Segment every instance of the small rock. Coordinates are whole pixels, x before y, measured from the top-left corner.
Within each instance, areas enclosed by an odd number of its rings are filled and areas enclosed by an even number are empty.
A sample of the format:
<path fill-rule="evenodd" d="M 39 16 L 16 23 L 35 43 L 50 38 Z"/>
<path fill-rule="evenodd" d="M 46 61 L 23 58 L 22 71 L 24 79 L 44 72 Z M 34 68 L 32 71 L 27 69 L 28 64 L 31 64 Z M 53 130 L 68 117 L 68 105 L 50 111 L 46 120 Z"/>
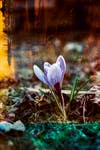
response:
<path fill-rule="evenodd" d="M 0 129 L 1 131 L 5 131 L 5 132 L 9 131 L 13 128 L 13 124 L 10 123 L 6 121 L 2 121 L 1 123 L 0 121 Z"/>
<path fill-rule="evenodd" d="M 82 52 L 83 50 L 83 44 L 75 42 L 70 42 L 66 44 L 64 48 L 65 52 L 66 51 L 76 50 L 78 52 Z"/>
<path fill-rule="evenodd" d="M 14 121 L 13 128 L 15 130 L 24 132 L 25 131 L 25 127 L 23 123 L 19 120 L 15 122 Z"/>
<path fill-rule="evenodd" d="M 19 120 L 17 121 L 13 123 L 12 123 L 5 121 L 0 122 L 0 130 L 6 132 L 10 131 L 11 130 L 21 131 L 24 132 L 25 131 L 25 127 L 23 123 Z"/>

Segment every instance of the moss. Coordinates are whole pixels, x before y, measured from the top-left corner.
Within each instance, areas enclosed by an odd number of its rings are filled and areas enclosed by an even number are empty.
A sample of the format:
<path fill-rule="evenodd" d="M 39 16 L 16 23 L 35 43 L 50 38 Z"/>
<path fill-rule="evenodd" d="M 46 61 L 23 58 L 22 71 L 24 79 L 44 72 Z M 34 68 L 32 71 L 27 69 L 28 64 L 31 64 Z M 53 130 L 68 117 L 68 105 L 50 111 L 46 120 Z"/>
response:
<path fill-rule="evenodd" d="M 28 150 L 34 149 L 43 150 L 81 150 L 86 150 L 99 149 L 100 141 L 100 123 L 90 123 L 80 124 L 62 123 L 32 123 L 28 125 L 27 124 L 27 129 L 23 136 L 19 139 L 19 143 L 17 143 L 18 148 L 23 146 L 23 150 L 25 150 L 27 146 L 28 148 Z"/>

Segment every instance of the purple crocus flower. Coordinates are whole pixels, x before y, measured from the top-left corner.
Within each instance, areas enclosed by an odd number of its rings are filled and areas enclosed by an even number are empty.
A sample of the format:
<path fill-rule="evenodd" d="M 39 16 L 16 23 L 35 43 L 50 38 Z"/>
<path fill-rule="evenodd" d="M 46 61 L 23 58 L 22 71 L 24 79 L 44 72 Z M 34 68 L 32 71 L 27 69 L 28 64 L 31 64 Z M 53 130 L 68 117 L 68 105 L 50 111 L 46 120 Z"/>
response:
<path fill-rule="evenodd" d="M 52 64 L 52 65 L 47 62 L 44 63 L 44 72 L 36 65 L 33 66 L 34 72 L 35 74 L 38 78 L 40 80 L 44 83 L 48 85 L 48 86 L 53 88 L 53 89 L 57 91 L 57 87 L 58 89 L 61 88 L 63 79 L 64 77 L 64 75 L 66 71 L 66 64 L 64 59 L 63 56 L 60 55 L 57 59 L 56 63 Z"/>

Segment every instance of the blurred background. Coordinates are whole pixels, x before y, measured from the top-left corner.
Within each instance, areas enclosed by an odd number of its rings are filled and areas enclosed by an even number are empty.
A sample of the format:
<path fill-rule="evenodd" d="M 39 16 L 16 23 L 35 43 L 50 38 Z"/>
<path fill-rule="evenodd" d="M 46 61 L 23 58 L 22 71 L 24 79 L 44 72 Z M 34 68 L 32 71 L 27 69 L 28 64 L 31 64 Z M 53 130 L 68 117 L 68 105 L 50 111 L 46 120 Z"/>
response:
<path fill-rule="evenodd" d="M 40 83 L 35 76 L 32 68 L 33 64 L 36 64 L 42 68 L 44 61 L 48 61 L 51 63 L 55 62 L 56 59 L 60 54 L 64 56 L 67 64 L 67 70 L 64 83 L 66 85 L 70 84 L 74 77 L 77 75 L 84 80 L 87 80 L 90 76 L 95 74 L 100 71 L 100 2 L 97 0 L 0 0 L 0 88 L 3 88 L 11 86 L 26 86 L 31 87 L 39 85 L 40 87 Z"/>

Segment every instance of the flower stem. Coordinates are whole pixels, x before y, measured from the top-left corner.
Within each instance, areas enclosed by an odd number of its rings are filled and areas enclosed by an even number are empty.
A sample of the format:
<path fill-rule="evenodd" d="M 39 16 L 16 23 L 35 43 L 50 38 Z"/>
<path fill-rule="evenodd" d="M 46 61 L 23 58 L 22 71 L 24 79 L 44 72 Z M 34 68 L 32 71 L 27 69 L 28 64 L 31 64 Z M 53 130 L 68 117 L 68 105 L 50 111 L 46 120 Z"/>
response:
<path fill-rule="evenodd" d="M 63 106 L 61 106 L 58 102 L 58 101 L 56 96 L 52 89 L 50 88 L 50 90 L 60 111 L 60 110 L 64 117 L 64 121 L 66 120 L 66 112 L 65 112 L 65 108 L 64 108 L 64 99 L 62 98 Z M 63 97 L 63 96 L 62 97 Z"/>
<path fill-rule="evenodd" d="M 61 92 L 61 96 L 62 100 L 61 98 L 62 102 L 62 107 L 64 116 L 64 120 L 68 119 L 67 118 L 65 109 L 65 105 L 64 98 Z"/>

